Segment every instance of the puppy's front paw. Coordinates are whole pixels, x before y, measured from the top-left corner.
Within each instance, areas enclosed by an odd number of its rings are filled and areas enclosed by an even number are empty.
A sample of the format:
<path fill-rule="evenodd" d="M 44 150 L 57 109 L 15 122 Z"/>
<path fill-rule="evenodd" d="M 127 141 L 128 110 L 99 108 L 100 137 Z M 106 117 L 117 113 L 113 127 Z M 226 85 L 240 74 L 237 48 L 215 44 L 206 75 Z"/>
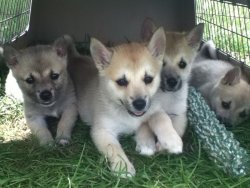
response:
<path fill-rule="evenodd" d="M 111 164 L 111 170 L 114 174 L 123 178 L 127 178 L 132 177 L 134 176 L 136 172 L 134 166 L 129 162 L 130 161 L 126 162 L 125 161 L 121 159 L 116 162 L 112 163 Z"/>
<path fill-rule="evenodd" d="M 156 145 L 157 151 L 163 151 L 165 150 L 170 153 L 177 154 L 182 153 L 183 149 L 183 143 L 181 138 L 177 133 L 172 135 L 167 135 L 164 137 L 159 137 Z"/>
<path fill-rule="evenodd" d="M 48 135 L 47 137 L 42 137 L 44 138 L 40 137 L 39 138 L 38 137 L 39 141 L 40 146 L 53 146 L 54 144 L 54 138 L 53 140 L 52 136 Z"/>
<path fill-rule="evenodd" d="M 57 138 L 56 141 L 59 145 L 64 146 L 71 144 L 70 143 L 70 139 L 66 138 Z"/>
<path fill-rule="evenodd" d="M 155 154 L 156 150 L 156 146 L 154 141 L 153 143 L 143 144 L 138 144 L 137 142 L 136 149 L 136 150 L 139 154 L 147 156 L 151 156 Z"/>

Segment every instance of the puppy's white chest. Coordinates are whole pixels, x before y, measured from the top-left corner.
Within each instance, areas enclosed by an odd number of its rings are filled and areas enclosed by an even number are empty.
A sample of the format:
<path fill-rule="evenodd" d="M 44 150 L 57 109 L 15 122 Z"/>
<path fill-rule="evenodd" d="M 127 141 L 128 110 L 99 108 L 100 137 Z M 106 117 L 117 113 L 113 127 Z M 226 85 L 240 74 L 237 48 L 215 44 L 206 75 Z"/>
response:
<path fill-rule="evenodd" d="M 117 120 L 114 128 L 118 134 L 131 134 L 135 132 L 139 127 L 141 123 L 141 122 L 140 118 L 132 117 L 132 116 L 130 117 L 126 115 L 124 116 L 120 116 L 120 117 L 115 120 Z"/>
<path fill-rule="evenodd" d="M 60 117 L 61 113 L 59 110 L 58 106 L 54 106 L 53 108 L 49 108 L 45 109 L 47 108 L 43 109 L 44 115 L 50 116 L 58 118 Z"/>
<path fill-rule="evenodd" d="M 178 91 L 176 92 L 159 92 L 157 93 L 157 97 L 160 102 L 161 105 L 165 112 L 170 115 L 174 115 L 185 112 L 183 111 L 186 111 L 187 105 L 187 91 Z"/>

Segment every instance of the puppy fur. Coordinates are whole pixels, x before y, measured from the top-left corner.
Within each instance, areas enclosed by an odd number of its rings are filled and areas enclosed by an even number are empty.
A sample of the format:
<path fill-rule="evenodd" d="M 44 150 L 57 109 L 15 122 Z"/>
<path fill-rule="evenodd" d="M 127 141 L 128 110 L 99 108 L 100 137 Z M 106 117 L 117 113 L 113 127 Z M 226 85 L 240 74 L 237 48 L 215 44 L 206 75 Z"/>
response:
<path fill-rule="evenodd" d="M 165 49 L 165 38 L 164 31 L 161 27 L 153 35 L 148 45 L 133 42 L 122 44 L 109 49 L 96 39 L 91 39 L 90 49 L 93 60 L 89 57 L 77 57 L 71 59 L 70 70 L 76 89 L 78 104 L 78 108 L 81 119 L 91 125 L 91 134 L 93 141 L 100 152 L 107 157 L 113 172 L 122 172 L 123 174 L 131 176 L 135 175 L 135 170 L 133 165 L 129 160 L 122 148 L 118 140 L 120 135 L 129 134 L 134 133 L 146 120 L 154 128 L 160 139 L 161 144 L 168 149 L 173 150 L 177 152 L 182 151 L 182 140 L 172 127 L 170 119 L 166 115 L 157 101 L 153 100 L 160 83 L 160 75 Z"/>
<path fill-rule="evenodd" d="M 191 73 L 191 69 L 192 63 L 197 53 L 202 38 L 204 25 L 203 24 L 199 24 L 190 31 L 181 33 L 177 32 L 171 32 L 165 31 L 166 41 L 166 47 L 163 62 L 164 60 L 163 68 L 161 74 L 161 84 L 160 88 L 155 96 L 156 100 L 160 101 L 164 110 L 168 115 L 171 119 L 173 126 L 179 135 L 182 136 L 185 132 L 187 124 L 187 107 L 188 85 L 189 80 Z M 156 150 L 160 151 L 163 149 L 158 142 L 155 146 L 154 136 L 146 126 L 142 126 L 138 132 L 135 139 L 143 137 L 143 139 L 139 139 L 140 141 L 137 140 L 137 145 L 136 147 L 138 152 L 145 155 L 152 155 Z M 144 20 L 142 27 L 141 34 L 144 41 L 148 41 L 148 37 L 150 37 L 156 28 L 155 24 L 153 22 L 150 18 Z"/>
<path fill-rule="evenodd" d="M 192 74 L 191 85 L 195 87 L 202 95 L 210 106 L 212 110 L 214 110 L 219 120 L 230 126 L 236 125 L 246 120 L 249 115 L 250 107 L 249 103 L 250 99 L 250 88 L 248 83 L 242 78 L 241 71 L 240 67 L 235 67 L 229 63 L 224 61 L 218 60 L 216 54 L 216 47 L 212 41 L 208 41 L 204 43 L 195 60 L 192 70 Z"/>
<path fill-rule="evenodd" d="M 67 51 L 63 37 L 56 40 L 53 45 L 39 45 L 18 51 L 11 47 L 6 47 L 4 50 L 4 54 L 6 62 L 18 84 L 18 85 L 22 92 L 24 103 L 24 109 L 26 121 L 32 132 L 32 133 L 36 135 L 41 145 L 51 144 L 54 140 L 49 130 L 45 121 L 45 116 L 52 116 L 60 118 L 57 128 L 56 136 L 56 140 L 60 145 L 68 144 L 71 137 L 71 132 L 77 117 L 76 99 L 73 84 L 67 70 Z"/>

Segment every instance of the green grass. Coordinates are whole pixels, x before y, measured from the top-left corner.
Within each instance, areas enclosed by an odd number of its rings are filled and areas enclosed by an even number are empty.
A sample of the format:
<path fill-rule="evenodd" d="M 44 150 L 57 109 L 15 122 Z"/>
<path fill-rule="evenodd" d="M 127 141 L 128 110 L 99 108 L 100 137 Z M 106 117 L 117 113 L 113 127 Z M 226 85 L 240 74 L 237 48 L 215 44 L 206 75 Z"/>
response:
<path fill-rule="evenodd" d="M 6 97 L 1 97 L 0 108 L 0 187 L 85 187 L 171 187 L 182 187 L 219 187 L 223 188 L 228 187 L 249 187 L 250 180 L 250 176 L 235 178 L 229 176 L 222 171 L 209 160 L 207 154 L 203 151 L 192 130 L 189 129 L 184 139 L 184 153 L 180 155 L 176 155 L 158 154 L 152 157 L 147 157 L 141 156 L 135 152 L 135 143 L 132 137 L 122 137 L 121 142 L 125 151 L 137 170 L 136 177 L 129 179 L 124 179 L 114 176 L 110 173 L 106 159 L 99 154 L 91 140 L 89 134 L 89 127 L 78 121 L 72 135 L 72 144 L 66 147 L 54 146 L 56 147 L 40 147 L 37 141 L 31 134 L 24 121 L 23 114 L 22 105 Z M 246 124 L 235 129 L 236 136 L 242 143 L 242 145 L 250 152 L 250 145 L 249 128 Z"/>

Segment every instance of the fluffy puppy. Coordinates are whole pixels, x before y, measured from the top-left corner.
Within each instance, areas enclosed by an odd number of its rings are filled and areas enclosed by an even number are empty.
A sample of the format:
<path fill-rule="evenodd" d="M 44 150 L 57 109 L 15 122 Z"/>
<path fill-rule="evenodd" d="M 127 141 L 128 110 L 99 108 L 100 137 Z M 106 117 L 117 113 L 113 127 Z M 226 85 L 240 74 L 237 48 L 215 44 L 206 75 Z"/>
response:
<path fill-rule="evenodd" d="M 6 60 L 7 66 L 11 69 L 11 73 L 16 80 L 22 93 L 24 105 L 24 109 L 26 121 L 32 132 L 32 133 L 36 135 L 41 145 L 46 145 L 52 143 L 54 140 L 47 126 L 45 119 L 46 116 L 53 116 L 60 119 L 57 128 L 56 137 L 56 141 L 60 144 L 64 145 L 69 143 L 71 136 L 71 132 L 77 117 L 76 99 L 73 84 L 67 70 L 67 48 L 63 37 L 58 39 L 51 45 L 39 45 L 31 47 L 18 51 L 11 47 L 6 47 L 4 50 L 4 55 Z"/>
<path fill-rule="evenodd" d="M 196 26 L 189 32 L 171 32 L 165 31 L 166 41 L 166 47 L 163 62 L 164 60 L 163 67 L 161 73 L 161 83 L 160 88 L 155 96 L 156 99 L 161 103 L 162 107 L 167 114 L 171 119 L 173 126 L 179 135 L 182 136 L 185 132 L 187 124 L 187 107 L 188 85 L 189 80 L 191 73 L 191 69 L 193 61 L 197 53 L 203 34 L 204 24 L 200 24 Z M 146 155 L 150 155 L 154 154 L 157 148 L 155 148 L 155 141 L 154 136 L 146 126 L 142 126 L 140 130 L 137 133 L 137 144 L 136 148 L 139 153 Z M 142 27 L 141 34 L 143 40 L 147 41 L 152 34 L 156 28 L 155 24 L 153 22 L 150 18 L 144 20 Z M 164 149 L 157 143 L 158 150 Z M 138 138 L 140 138 L 138 142 Z"/>
<path fill-rule="evenodd" d="M 161 27 L 153 35 L 148 44 L 131 42 L 108 48 L 96 39 L 91 38 L 90 49 L 93 60 L 89 57 L 79 57 L 71 58 L 70 71 L 75 84 L 78 103 L 78 108 L 81 119 L 91 125 L 91 136 L 98 150 L 107 157 L 113 172 L 125 173 L 125 175 L 135 175 L 135 169 L 123 150 L 119 142 L 119 136 L 121 135 L 134 133 L 146 120 L 159 138 L 159 141 L 165 149 L 178 153 L 182 151 L 182 140 L 172 127 L 170 118 L 165 114 L 160 105 L 153 97 L 159 87 L 160 81 L 160 74 L 162 66 L 166 43 L 164 31 Z"/>
<path fill-rule="evenodd" d="M 227 62 L 217 59 L 215 46 L 212 41 L 208 41 L 204 43 L 197 56 L 193 65 L 192 74 L 191 85 L 195 87 L 202 95 L 210 106 L 212 110 L 214 110 L 219 120 L 230 126 L 238 124 L 246 120 L 249 115 L 250 111 L 250 107 L 249 103 L 250 99 L 250 89 L 249 85 L 242 77 L 240 68 L 235 66 Z"/>

